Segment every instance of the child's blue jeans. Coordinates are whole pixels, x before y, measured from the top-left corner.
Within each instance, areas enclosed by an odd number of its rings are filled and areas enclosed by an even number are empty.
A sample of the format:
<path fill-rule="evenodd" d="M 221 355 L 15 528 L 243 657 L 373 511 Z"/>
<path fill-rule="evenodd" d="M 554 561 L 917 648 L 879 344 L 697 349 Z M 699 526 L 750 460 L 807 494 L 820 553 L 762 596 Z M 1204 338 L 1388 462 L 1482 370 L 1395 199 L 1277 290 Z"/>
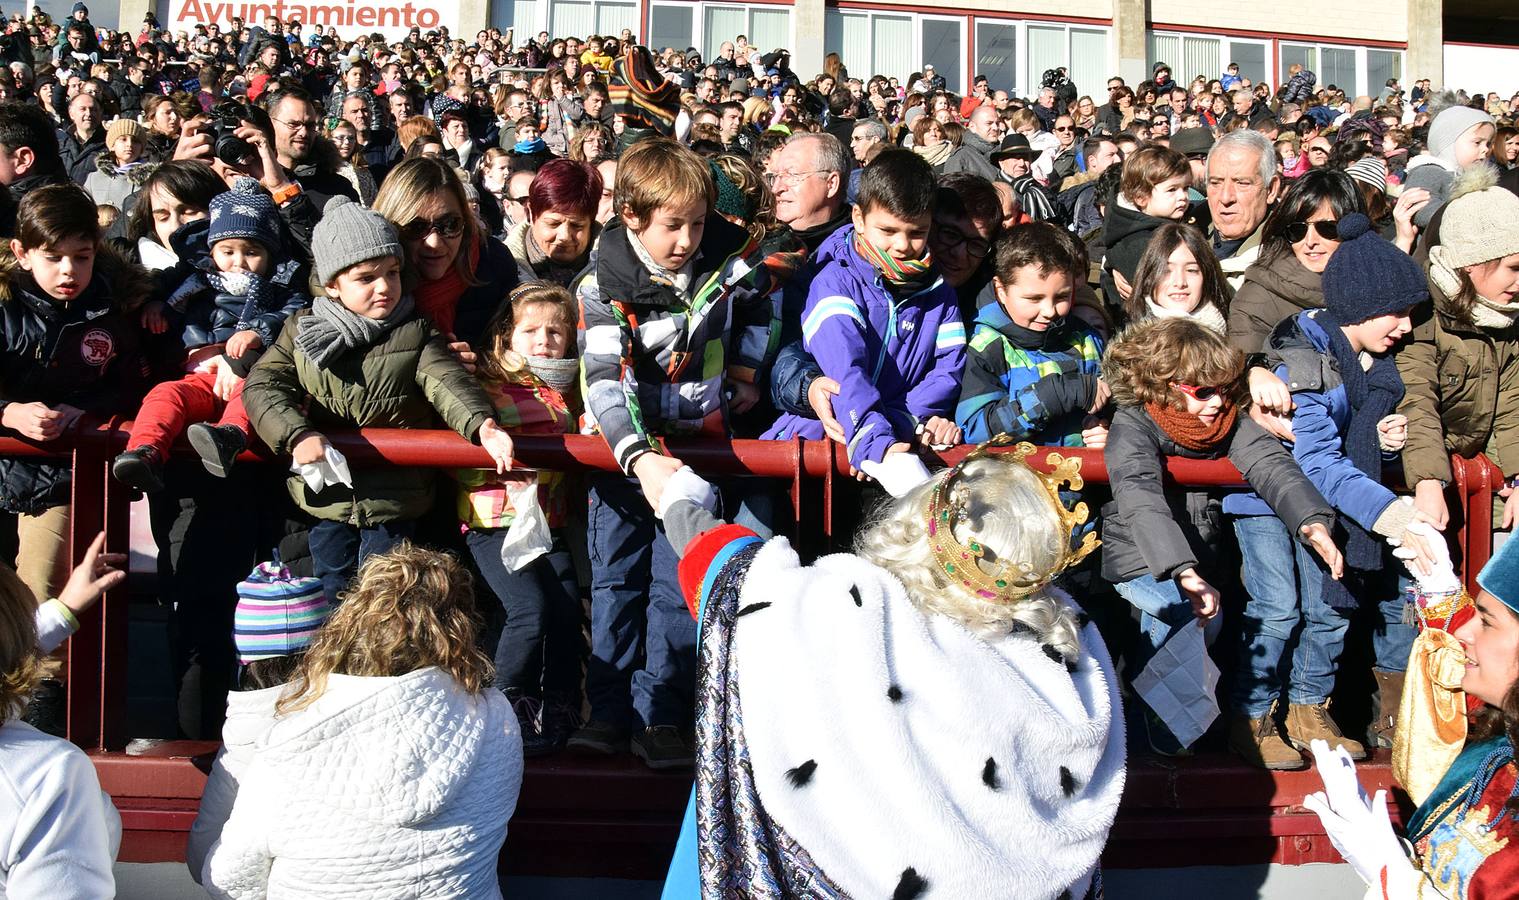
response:
<path fill-rule="evenodd" d="M 413 535 L 415 523 L 411 521 L 400 521 L 360 527 L 339 522 L 321 521 L 310 529 L 308 539 L 315 574 L 322 582 L 325 596 L 329 603 L 337 604 L 338 594 L 346 589 L 361 563 L 370 556 L 386 552 Z"/>
<path fill-rule="evenodd" d="M 1182 627 L 1195 622 L 1196 618 L 1190 603 L 1182 594 L 1174 580 L 1158 581 L 1146 575 L 1129 581 L 1116 583 L 1114 589 L 1140 612 L 1141 643 L 1129 656 L 1135 675 L 1141 670 L 1170 636 Z M 1205 624 L 1205 640 L 1211 644 L 1221 626 L 1222 615 L 1216 615 Z"/>
<path fill-rule="evenodd" d="M 686 726 L 693 717 L 696 656 L 696 627 L 676 581 L 678 557 L 635 480 L 609 473 L 591 476 L 587 540 L 592 573 L 591 652 L 585 685 L 592 719 L 635 731 L 647 726 Z"/>
<path fill-rule="evenodd" d="M 465 540 L 483 578 L 505 611 L 506 619 L 494 651 L 496 687 L 536 696 L 541 690 L 577 698 L 580 692 L 581 656 L 583 651 L 581 598 L 573 561 L 560 530 L 554 531 L 552 548 L 519 570 L 510 572 L 501 560 L 501 550 L 508 528 L 469 530 Z"/>

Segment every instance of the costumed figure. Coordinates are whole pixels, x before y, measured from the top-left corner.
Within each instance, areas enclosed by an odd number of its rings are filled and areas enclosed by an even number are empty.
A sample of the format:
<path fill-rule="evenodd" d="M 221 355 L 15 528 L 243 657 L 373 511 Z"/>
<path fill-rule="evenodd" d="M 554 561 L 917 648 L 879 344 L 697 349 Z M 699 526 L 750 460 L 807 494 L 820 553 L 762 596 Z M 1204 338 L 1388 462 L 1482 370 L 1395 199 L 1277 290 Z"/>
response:
<path fill-rule="evenodd" d="M 1425 628 L 1412 653 L 1394 747 L 1395 773 L 1420 805 L 1407 823 L 1406 842 L 1392 828 L 1384 790 L 1369 799 L 1357 780 L 1354 764 L 1343 750 L 1316 740 L 1312 748 L 1325 790 L 1305 797 L 1305 805 L 1318 814 L 1336 848 L 1369 886 L 1367 900 L 1438 898 L 1449 900 L 1490 900 L 1519 897 L 1519 773 L 1514 752 L 1519 742 L 1519 541 L 1509 541 L 1501 547 L 1476 578 L 1481 590 L 1473 600 L 1460 590 L 1446 558 L 1431 576 L 1420 575 L 1416 601 Z M 1467 726 L 1467 698 L 1487 705 Z M 1460 677 L 1453 675 L 1454 654 L 1459 654 Z"/>
<path fill-rule="evenodd" d="M 1015 897 L 1027 900 L 1101 897 L 1099 861 L 1125 782 L 1125 750 L 1117 679 L 1101 637 L 1052 579 L 1097 547 L 1095 534 L 1072 540 L 1087 513 L 1083 503 L 1068 511 L 1060 499 L 1060 485 L 1080 490 L 1079 461 L 1049 454 L 1052 475 L 1039 474 L 1024 461 L 1035 449 L 1002 436 L 932 478 L 912 453 L 891 452 L 869 472 L 895 497 L 859 535 L 855 554 L 832 554 L 806 566 L 783 536 L 763 542 L 748 530 L 716 519 L 711 487 L 685 467 L 673 476 L 657 506 L 673 545 L 683 550 L 679 581 L 699 624 L 697 783 L 666 886 L 664 898 L 928 898 Z"/>

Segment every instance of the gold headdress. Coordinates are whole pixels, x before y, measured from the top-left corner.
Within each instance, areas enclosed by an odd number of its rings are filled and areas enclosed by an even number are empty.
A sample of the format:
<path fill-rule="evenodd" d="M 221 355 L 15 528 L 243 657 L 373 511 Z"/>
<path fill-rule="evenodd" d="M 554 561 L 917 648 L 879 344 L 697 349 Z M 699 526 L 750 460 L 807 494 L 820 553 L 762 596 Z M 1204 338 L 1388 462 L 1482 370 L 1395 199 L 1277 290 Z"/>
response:
<path fill-rule="evenodd" d="M 1025 561 L 988 559 L 986 548 L 972 535 L 964 544 L 955 536 L 954 526 L 968 517 L 965 498 L 952 499 L 955 482 L 970 462 L 993 455 L 991 450 L 1013 444 L 1012 438 L 1002 434 L 980 445 L 937 481 L 929 502 L 927 528 L 929 543 L 937 564 L 949 580 L 980 599 L 1005 604 L 1025 598 L 1050 582 L 1055 576 L 1086 557 L 1100 545 L 1096 535 L 1088 532 L 1074 548 L 1068 537 L 1063 540 L 1063 552 L 1058 562 L 1047 571 L 1033 572 Z M 1063 535 L 1070 535 L 1088 519 L 1088 507 L 1083 501 L 1068 510 L 1059 496 L 1062 484 L 1079 492 L 1084 483 L 1079 473 L 1082 461 L 1052 452 L 1046 457 L 1052 469 L 1048 475 L 1028 467 L 1027 458 L 1037 451 L 1033 445 L 1025 442 L 998 456 L 1027 467 L 1039 479 L 1058 518 Z"/>

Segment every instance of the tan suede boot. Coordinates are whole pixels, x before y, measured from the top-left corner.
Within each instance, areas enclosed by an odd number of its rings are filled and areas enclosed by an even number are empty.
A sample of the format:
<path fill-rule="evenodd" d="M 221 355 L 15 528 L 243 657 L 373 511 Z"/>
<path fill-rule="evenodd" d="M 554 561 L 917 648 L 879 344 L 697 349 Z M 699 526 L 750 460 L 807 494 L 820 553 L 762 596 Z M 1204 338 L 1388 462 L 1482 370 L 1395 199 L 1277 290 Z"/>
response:
<path fill-rule="evenodd" d="M 1308 764 L 1304 757 L 1290 746 L 1282 738 L 1274 718 L 1276 709 L 1275 705 L 1258 719 L 1237 713 L 1232 716 L 1228 740 L 1230 748 L 1250 764 L 1268 770 L 1298 770 L 1307 768 Z"/>
<path fill-rule="evenodd" d="M 1369 728 L 1369 736 L 1376 747 L 1386 749 L 1393 747 L 1396 722 L 1398 717 L 1405 676 L 1405 672 L 1393 672 L 1373 669 L 1373 673 L 1377 682 L 1379 699 L 1378 711 Z"/>
<path fill-rule="evenodd" d="M 1311 740 L 1322 739 L 1333 749 L 1337 745 L 1342 746 L 1352 759 L 1361 760 L 1367 758 L 1367 752 L 1363 745 L 1344 736 L 1329 713 L 1330 700 L 1318 705 L 1290 704 L 1285 725 L 1286 734 L 1288 743 L 1298 750 L 1308 751 Z"/>

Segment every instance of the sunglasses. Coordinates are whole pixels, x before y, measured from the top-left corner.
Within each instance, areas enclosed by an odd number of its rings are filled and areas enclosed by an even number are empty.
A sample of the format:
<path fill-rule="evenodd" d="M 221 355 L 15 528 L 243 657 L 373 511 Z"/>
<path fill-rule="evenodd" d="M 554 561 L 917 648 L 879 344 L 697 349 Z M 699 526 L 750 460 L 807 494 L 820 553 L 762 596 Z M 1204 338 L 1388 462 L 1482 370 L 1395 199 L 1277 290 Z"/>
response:
<path fill-rule="evenodd" d="M 1222 389 L 1215 386 L 1198 386 L 1177 382 L 1172 382 L 1171 387 L 1200 402 L 1206 402 L 1222 393 Z"/>
<path fill-rule="evenodd" d="M 435 220 L 419 218 L 413 220 L 400 228 L 401 237 L 406 240 L 411 241 L 423 239 L 431 233 L 436 232 L 445 239 L 457 238 L 462 232 L 465 224 L 461 216 L 450 214 Z"/>
<path fill-rule="evenodd" d="M 1289 224 L 1285 230 L 1285 234 L 1290 243 L 1297 243 L 1302 241 L 1307 237 L 1310 227 L 1323 239 L 1331 241 L 1339 241 L 1338 223 L 1334 221 L 1315 221 L 1313 222 L 1298 222 Z"/>

